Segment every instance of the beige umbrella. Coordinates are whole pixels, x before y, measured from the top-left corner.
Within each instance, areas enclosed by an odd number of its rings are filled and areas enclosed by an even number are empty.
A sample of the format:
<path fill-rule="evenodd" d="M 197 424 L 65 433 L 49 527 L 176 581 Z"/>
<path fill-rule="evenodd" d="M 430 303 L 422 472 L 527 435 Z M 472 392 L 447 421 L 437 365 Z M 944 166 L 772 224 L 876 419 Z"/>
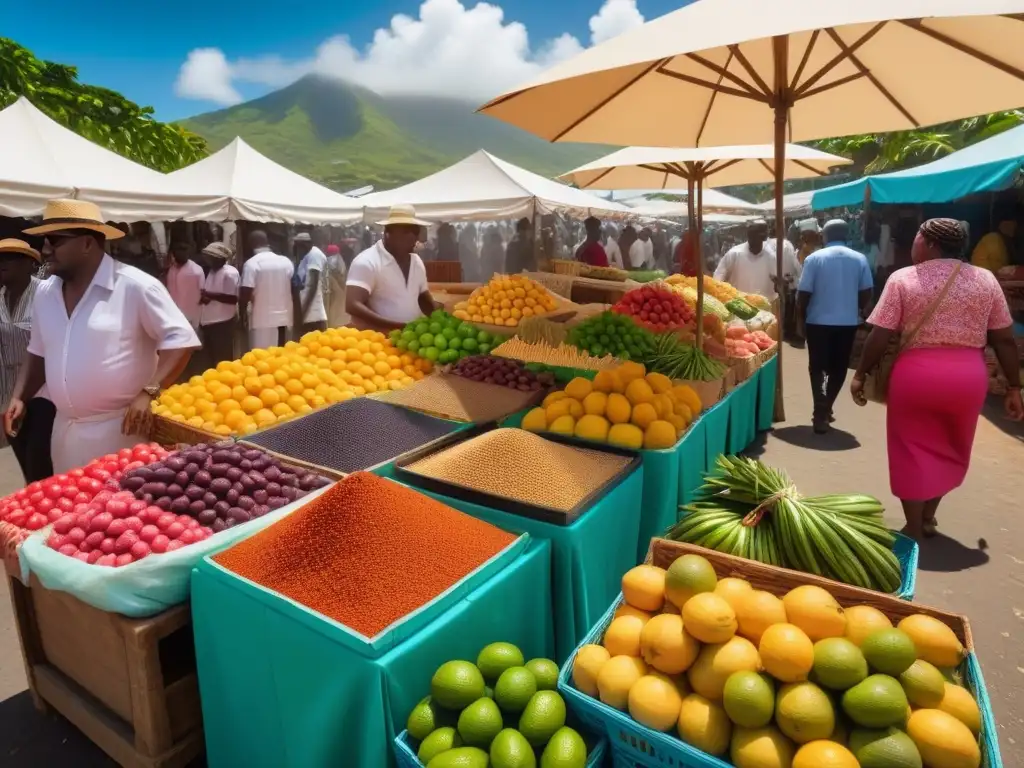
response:
<path fill-rule="evenodd" d="M 770 182 L 774 180 L 775 146 L 769 144 L 726 147 L 688 148 L 636 147 L 623 148 L 558 177 L 583 189 L 635 189 L 659 185 L 662 189 L 687 188 L 688 226 L 696 236 L 697 268 L 697 346 L 702 348 L 703 328 L 703 258 L 700 234 L 703 230 L 704 188 L 706 184 L 721 186 Z M 851 160 L 799 145 L 785 146 L 784 178 L 825 177 L 833 166 L 851 164 Z M 783 225 L 777 221 L 776 226 L 781 230 Z M 781 265 L 777 274 L 782 275 Z"/>
<path fill-rule="evenodd" d="M 483 106 L 482 111 L 550 140 L 672 147 L 774 142 L 776 219 L 781 222 L 786 143 L 865 132 L 903 130 L 1024 105 L 1024 0 L 723 0 L 700 0 L 594 47 L 545 72 L 534 81 Z M 782 419 L 781 385 L 777 394 L 776 415 Z M 778 226 L 780 274 L 783 231 Z"/>

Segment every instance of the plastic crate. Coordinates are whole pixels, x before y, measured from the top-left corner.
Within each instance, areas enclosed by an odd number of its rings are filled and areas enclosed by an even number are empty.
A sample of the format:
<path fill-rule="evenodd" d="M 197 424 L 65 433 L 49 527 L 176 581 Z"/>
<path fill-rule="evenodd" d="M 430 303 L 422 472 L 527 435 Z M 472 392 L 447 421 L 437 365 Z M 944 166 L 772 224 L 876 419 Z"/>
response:
<path fill-rule="evenodd" d="M 393 747 L 394 754 L 398 768 L 425 768 L 423 763 L 419 760 L 407 731 L 403 730 L 394 740 Z M 583 736 L 588 745 L 589 750 L 586 768 L 601 768 L 604 764 L 605 755 L 609 752 L 607 739 L 602 736 L 588 738 L 589 734 Z"/>
<path fill-rule="evenodd" d="M 1003 768 L 998 738 L 998 733 L 990 699 L 985 684 L 980 663 L 975 653 L 971 651 L 961 668 L 966 686 L 974 696 L 980 710 L 982 723 L 981 738 L 982 768 Z"/>
<path fill-rule="evenodd" d="M 901 585 L 895 596 L 908 601 L 912 601 L 915 595 L 919 555 L 919 546 L 915 540 L 900 533 L 894 531 L 895 539 L 893 550 L 900 564 L 902 578 Z"/>

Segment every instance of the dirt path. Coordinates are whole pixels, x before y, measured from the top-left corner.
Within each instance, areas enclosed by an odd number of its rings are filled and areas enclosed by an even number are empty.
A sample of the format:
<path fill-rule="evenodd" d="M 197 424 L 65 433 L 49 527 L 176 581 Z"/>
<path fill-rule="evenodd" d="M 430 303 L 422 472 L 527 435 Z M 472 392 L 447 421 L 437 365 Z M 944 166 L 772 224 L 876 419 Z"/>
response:
<path fill-rule="evenodd" d="M 1005 766 L 1020 764 L 1013 756 L 1024 744 L 1024 559 L 1024 517 L 1020 514 L 1021 469 L 1024 459 L 1024 431 L 1001 420 L 996 403 L 979 425 L 972 466 L 965 485 L 950 496 L 938 513 L 943 536 L 928 543 L 922 551 L 916 599 L 920 602 L 968 615 L 995 710 Z M 810 399 L 804 350 L 787 349 L 785 372 L 787 420 L 750 450 L 773 466 L 785 468 L 804 493 L 855 491 L 869 493 L 883 499 L 893 528 L 902 526 L 898 503 L 889 493 L 885 446 L 885 411 L 878 405 L 857 408 L 845 394 L 838 403 L 836 430 L 828 436 L 815 436 L 810 429 Z M 59 717 L 37 715 L 24 692 L 25 680 L 7 594 L 0 595 L 0 764 L 8 768 L 89 768 L 113 765 L 102 753 Z M 20 474 L 9 449 L 0 450 L 0 496 L 20 488 Z"/>

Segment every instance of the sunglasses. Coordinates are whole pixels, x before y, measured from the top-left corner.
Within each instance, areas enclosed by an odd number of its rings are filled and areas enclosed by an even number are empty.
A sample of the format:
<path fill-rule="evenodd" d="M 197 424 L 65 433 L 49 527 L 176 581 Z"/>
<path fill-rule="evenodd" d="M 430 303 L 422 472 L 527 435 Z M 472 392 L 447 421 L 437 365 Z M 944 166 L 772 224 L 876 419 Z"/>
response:
<path fill-rule="evenodd" d="M 83 234 L 48 234 L 43 237 L 44 244 L 48 245 L 54 250 L 71 241 L 83 237 Z"/>

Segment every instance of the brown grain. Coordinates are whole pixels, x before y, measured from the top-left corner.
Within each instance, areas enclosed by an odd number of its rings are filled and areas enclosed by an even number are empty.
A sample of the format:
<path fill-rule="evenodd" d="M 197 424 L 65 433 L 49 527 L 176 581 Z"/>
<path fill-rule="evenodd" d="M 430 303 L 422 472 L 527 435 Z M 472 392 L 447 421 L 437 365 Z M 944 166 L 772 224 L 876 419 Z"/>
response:
<path fill-rule="evenodd" d="M 347 626 L 369 639 L 451 587 L 513 542 L 516 537 L 399 484 L 363 471 L 348 476 L 288 517 L 212 558 L 221 566 Z"/>
<path fill-rule="evenodd" d="M 427 377 L 404 389 L 373 396 L 377 400 L 452 420 L 480 424 L 498 420 L 537 403 L 543 396 L 543 392 L 525 392 L 503 386 L 470 380 L 458 375 L 436 374 Z"/>

